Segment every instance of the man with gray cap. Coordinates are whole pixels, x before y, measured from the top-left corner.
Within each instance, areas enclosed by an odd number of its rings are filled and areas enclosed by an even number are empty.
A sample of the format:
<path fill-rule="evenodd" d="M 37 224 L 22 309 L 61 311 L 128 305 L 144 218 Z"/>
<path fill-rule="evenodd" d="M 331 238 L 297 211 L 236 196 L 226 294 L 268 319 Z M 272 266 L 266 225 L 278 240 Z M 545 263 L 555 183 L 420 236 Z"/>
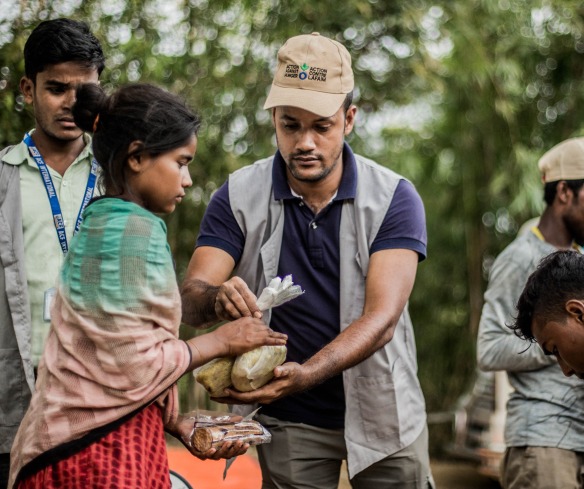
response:
<path fill-rule="evenodd" d="M 515 335 L 511 327 L 517 314 L 516 303 L 529 277 L 543 257 L 562 249 L 580 249 L 584 242 L 584 138 L 573 138 L 560 143 L 543 155 L 539 162 L 544 188 L 545 209 L 537 225 L 515 239 L 496 259 L 491 271 L 479 328 L 477 351 L 479 367 L 487 371 L 506 370 L 513 390 L 508 401 L 505 430 L 506 452 L 501 466 L 502 484 L 505 489 L 573 489 L 584 488 L 584 386 L 578 378 L 565 378 L 555 356 L 545 355 L 540 348 L 527 348 L 525 342 Z"/>
<path fill-rule="evenodd" d="M 400 489 L 432 487 L 428 455 L 428 440 L 424 399 L 418 382 L 414 336 L 407 306 L 419 262 L 427 256 L 424 206 L 413 185 L 396 173 L 352 152 L 344 139 L 352 132 L 357 110 L 352 103 L 353 77 L 350 54 L 342 44 L 316 33 L 290 38 L 278 52 L 278 67 L 264 108 L 271 110 L 279 150 L 272 156 L 235 172 L 214 195 L 203 220 L 195 250 L 182 287 L 184 323 L 202 327 L 243 316 L 262 317 L 273 329 L 288 333 L 288 361 L 274 370 L 274 380 L 256 391 L 244 393 L 229 388 L 218 401 L 240 404 L 259 404 L 263 407 L 257 419 L 271 431 L 272 441 L 268 447 L 258 446 L 264 488 L 292 488 L 337 489 L 342 460 L 346 459 L 353 488 L 379 487 Z M 255 299 L 273 277 L 289 275 L 306 291 L 303 295 L 272 310 L 260 312 Z"/>

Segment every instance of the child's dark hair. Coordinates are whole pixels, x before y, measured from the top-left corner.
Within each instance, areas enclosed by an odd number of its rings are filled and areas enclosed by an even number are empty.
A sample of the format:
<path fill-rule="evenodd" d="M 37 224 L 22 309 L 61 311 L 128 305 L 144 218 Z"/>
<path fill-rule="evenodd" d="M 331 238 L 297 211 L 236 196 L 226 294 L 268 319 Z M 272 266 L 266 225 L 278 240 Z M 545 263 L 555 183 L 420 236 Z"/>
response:
<path fill-rule="evenodd" d="M 94 156 L 102 168 L 101 188 L 110 195 L 121 195 L 126 189 L 125 167 L 130 144 L 135 141 L 141 142 L 140 148 L 132 154 L 145 154 L 156 156 L 187 144 L 192 137 L 197 134 L 200 126 L 200 119 L 179 97 L 153 85 L 147 84 L 135 84 L 122 87 L 108 97 L 99 85 L 93 84 L 79 85 L 76 95 L 77 100 L 72 110 L 76 125 L 84 131 L 94 133 L 92 141 Z"/>
<path fill-rule="evenodd" d="M 517 314 L 514 324 L 510 326 L 520 338 L 534 342 L 535 340 L 532 330 L 532 322 L 536 316 L 541 323 L 553 320 L 561 321 L 566 314 L 565 305 L 571 298 L 584 299 L 584 256 L 576 251 L 572 250 L 561 250 L 553 253 L 542 259 L 537 268 L 530 276 L 516 304 Z"/>
<path fill-rule="evenodd" d="M 86 23 L 65 18 L 43 21 L 33 30 L 26 42 L 24 48 L 25 74 L 27 78 L 36 81 L 36 75 L 50 65 L 73 61 L 97 70 L 99 76 L 105 67 L 105 58 L 99 41 L 91 32 Z"/>

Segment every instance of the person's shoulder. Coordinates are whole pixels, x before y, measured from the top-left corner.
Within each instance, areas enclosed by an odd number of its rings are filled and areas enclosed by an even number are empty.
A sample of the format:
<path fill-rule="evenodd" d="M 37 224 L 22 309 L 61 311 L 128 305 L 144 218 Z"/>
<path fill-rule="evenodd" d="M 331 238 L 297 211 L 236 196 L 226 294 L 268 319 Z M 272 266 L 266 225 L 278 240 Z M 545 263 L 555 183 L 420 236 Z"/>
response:
<path fill-rule="evenodd" d="M 9 145 L 0 150 L 0 164 L 7 164 L 15 166 L 18 166 L 26 162 L 28 153 L 25 145 L 22 142 L 14 145 Z"/>
<path fill-rule="evenodd" d="M 527 232 L 517 235 L 503 250 L 499 256 L 503 255 L 504 256 L 509 254 L 518 255 L 533 255 L 533 248 L 537 246 L 541 241 L 531 232 Z"/>
<path fill-rule="evenodd" d="M 357 164 L 357 171 L 360 176 L 366 173 L 370 174 L 374 179 L 381 178 L 388 178 L 396 180 L 407 180 L 405 177 L 373 160 L 358 154 L 354 153 L 355 160 Z"/>
<path fill-rule="evenodd" d="M 393 173 L 395 173 L 373 160 L 357 153 L 353 153 L 355 160 L 358 164 L 361 164 L 376 170 L 383 171 L 385 171 Z"/>
<path fill-rule="evenodd" d="M 496 258 L 493 265 L 495 267 L 505 267 L 512 266 L 519 269 L 528 270 L 532 269 L 535 263 L 548 253 L 554 250 L 552 247 L 538 238 L 532 232 L 527 232 L 518 236 L 508 245 L 503 250 Z"/>
<path fill-rule="evenodd" d="M 95 217 L 107 220 L 108 225 L 107 229 L 113 231 L 123 229 L 127 235 L 147 236 L 155 232 L 161 232 L 166 233 L 166 225 L 162 219 L 146 209 L 135 203 L 123 199 L 112 197 L 99 197 L 86 208 L 85 219 L 91 219 Z"/>
<path fill-rule="evenodd" d="M 242 167 L 236 170 L 230 175 L 230 179 L 235 176 L 244 174 L 261 169 L 271 168 L 274 159 L 274 155 L 268 157 L 257 160 L 251 164 Z"/>
<path fill-rule="evenodd" d="M 228 187 L 229 199 L 232 201 L 237 200 L 240 198 L 246 199 L 250 197 L 253 199 L 264 192 L 271 192 L 271 185 L 257 185 L 258 182 L 271 182 L 274 156 L 258 160 L 252 164 L 243 167 L 230 174 L 228 180 Z M 249 188 L 254 188 L 255 191 L 250 195 Z"/>
<path fill-rule="evenodd" d="M 0 150 L 0 164 L 3 164 L 3 160 L 4 156 L 12 150 L 14 146 L 12 144 L 1 149 Z"/>
<path fill-rule="evenodd" d="M 167 263 L 170 255 L 170 250 L 167 239 L 167 230 L 164 221 L 159 217 L 135 203 L 116 198 L 100 198 L 87 207 L 83 223 L 84 229 L 79 234 L 84 242 L 100 242 L 99 246 L 112 252 L 110 258 L 115 261 L 117 255 L 142 258 L 148 257 L 147 262 L 154 264 Z"/>

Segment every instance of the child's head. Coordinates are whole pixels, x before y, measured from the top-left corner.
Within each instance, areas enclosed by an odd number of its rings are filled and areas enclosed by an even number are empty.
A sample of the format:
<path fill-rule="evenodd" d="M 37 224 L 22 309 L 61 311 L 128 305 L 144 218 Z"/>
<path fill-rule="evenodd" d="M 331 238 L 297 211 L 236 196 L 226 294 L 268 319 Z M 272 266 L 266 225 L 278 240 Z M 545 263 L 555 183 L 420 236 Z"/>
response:
<path fill-rule="evenodd" d="M 105 194 L 111 196 L 119 196 L 135 202 L 154 212 L 165 213 L 171 212 L 184 195 L 184 188 L 192 185 L 187 166 L 194 156 L 197 141 L 196 137 L 201 121 L 180 98 L 158 87 L 147 84 L 135 84 L 122 87 L 108 97 L 98 85 L 86 84 L 77 89 L 77 100 L 73 110 L 75 122 L 81 129 L 93 133 L 93 149 L 95 157 L 102 168 L 101 186 Z"/>
<path fill-rule="evenodd" d="M 537 341 L 545 353 L 555 355 L 566 377 L 574 374 L 584 379 L 584 256 L 577 252 L 564 250 L 553 253 L 544 258 L 529 278 L 517 303 L 517 314 L 515 322 L 511 327 L 519 337 L 533 342 Z"/>

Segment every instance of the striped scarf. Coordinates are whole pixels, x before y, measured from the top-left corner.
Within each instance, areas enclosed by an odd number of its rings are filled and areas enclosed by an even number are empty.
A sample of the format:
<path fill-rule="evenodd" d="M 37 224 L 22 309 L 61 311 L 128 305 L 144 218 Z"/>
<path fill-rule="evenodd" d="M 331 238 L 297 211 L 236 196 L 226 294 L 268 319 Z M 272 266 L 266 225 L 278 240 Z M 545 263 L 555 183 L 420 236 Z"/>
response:
<path fill-rule="evenodd" d="M 81 229 L 73 239 L 59 278 L 56 298 L 52 310 L 52 323 L 39 369 L 36 391 L 15 439 L 11 454 L 12 463 L 9 487 L 13 486 L 17 475 L 24 466 L 46 451 L 71 441 L 80 439 L 95 429 L 109 424 L 153 401 L 158 401 L 164 408 L 165 422 L 173 421 L 177 413 L 177 395 L 176 382 L 190 364 L 190 354 L 186 344 L 178 339 L 181 311 L 180 299 L 164 222 L 138 205 L 115 198 L 100 198 L 87 207 Z"/>

